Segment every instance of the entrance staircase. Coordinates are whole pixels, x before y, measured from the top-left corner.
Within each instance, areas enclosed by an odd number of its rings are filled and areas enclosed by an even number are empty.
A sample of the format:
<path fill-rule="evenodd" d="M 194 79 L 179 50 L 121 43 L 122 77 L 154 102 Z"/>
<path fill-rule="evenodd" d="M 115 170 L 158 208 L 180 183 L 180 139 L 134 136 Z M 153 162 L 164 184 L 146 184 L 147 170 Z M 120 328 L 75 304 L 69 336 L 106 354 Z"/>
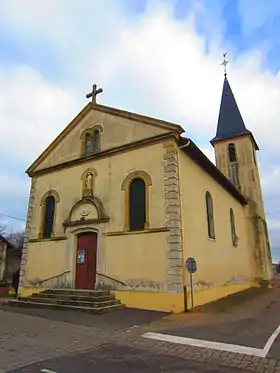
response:
<path fill-rule="evenodd" d="M 60 289 L 51 289 L 38 293 L 34 293 L 28 297 L 19 297 L 15 300 L 10 300 L 5 303 L 6 305 L 11 306 L 35 308 L 47 308 L 65 310 L 72 310 L 88 312 L 94 314 L 103 313 L 108 311 L 120 309 L 125 306 L 118 300 L 116 300 L 113 294 L 111 294 L 109 290 L 82 290 Z"/>

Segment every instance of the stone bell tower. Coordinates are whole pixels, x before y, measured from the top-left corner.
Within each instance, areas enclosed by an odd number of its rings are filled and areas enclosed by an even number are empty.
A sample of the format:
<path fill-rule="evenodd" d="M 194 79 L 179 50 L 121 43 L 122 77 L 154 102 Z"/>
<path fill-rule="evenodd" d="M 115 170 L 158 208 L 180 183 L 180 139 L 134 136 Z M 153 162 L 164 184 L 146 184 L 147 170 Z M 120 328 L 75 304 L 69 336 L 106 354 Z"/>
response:
<path fill-rule="evenodd" d="M 248 218 L 248 232 L 250 239 L 250 244 L 253 248 L 253 253 L 255 260 L 254 268 L 255 278 L 262 283 L 269 283 L 272 278 L 272 266 L 270 246 L 263 201 L 259 170 L 256 152 L 260 149 L 251 131 L 246 128 L 225 72 L 216 136 L 210 141 L 215 150 L 216 166 L 235 186 L 248 200 L 248 206 L 245 213 Z"/>

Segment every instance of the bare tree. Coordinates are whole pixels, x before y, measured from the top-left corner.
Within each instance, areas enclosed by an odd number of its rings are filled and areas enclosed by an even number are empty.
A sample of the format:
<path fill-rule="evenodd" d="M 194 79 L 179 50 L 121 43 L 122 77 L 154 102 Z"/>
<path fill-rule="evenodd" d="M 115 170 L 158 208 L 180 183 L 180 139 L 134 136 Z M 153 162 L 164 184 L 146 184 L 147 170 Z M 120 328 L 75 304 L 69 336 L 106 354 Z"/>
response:
<path fill-rule="evenodd" d="M 1 235 L 5 237 L 6 233 L 6 228 L 7 230 L 6 226 L 0 223 L 0 235 Z"/>
<path fill-rule="evenodd" d="M 3 262 L 5 261 L 4 252 L 4 247 L 1 243 L 2 240 L 0 240 L 0 267 L 1 267 Z M 6 231 L 6 227 L 2 224 L 0 224 L 0 236 L 1 236 L 5 238 Z"/>
<path fill-rule="evenodd" d="M 12 251 L 20 249 L 22 252 L 23 247 L 24 239 L 25 232 L 23 231 L 14 232 L 7 234 L 4 226 L 0 225 L 0 235 L 1 235 L 9 242 L 15 247 L 11 248 Z M 5 260 L 3 248 L 0 244 L 0 264 Z"/>
<path fill-rule="evenodd" d="M 19 232 L 14 232 L 10 233 L 4 237 L 16 248 L 22 250 L 24 241 L 24 237 L 25 233 L 24 231 L 17 231 Z"/>

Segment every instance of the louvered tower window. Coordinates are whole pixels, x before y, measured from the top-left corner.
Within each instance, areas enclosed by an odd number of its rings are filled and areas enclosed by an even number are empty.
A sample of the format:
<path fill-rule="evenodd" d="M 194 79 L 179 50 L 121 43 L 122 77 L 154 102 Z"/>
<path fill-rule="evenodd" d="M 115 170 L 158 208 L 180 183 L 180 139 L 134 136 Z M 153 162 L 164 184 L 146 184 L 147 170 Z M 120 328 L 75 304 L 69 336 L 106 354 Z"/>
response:
<path fill-rule="evenodd" d="M 229 162 L 236 162 L 237 160 L 235 146 L 232 142 L 230 145 L 229 143 L 228 150 Z"/>

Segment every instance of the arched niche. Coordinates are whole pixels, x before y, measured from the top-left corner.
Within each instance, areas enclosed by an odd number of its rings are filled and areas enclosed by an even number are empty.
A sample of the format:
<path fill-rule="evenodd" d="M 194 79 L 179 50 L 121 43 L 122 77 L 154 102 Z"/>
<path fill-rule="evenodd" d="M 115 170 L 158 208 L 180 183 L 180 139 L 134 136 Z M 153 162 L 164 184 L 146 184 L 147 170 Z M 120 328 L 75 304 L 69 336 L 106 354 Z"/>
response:
<path fill-rule="evenodd" d="M 93 168 L 88 168 L 83 172 L 81 176 L 82 184 L 82 197 L 87 197 L 85 196 L 93 197 L 95 186 L 95 180 L 97 176 L 97 171 Z"/>

